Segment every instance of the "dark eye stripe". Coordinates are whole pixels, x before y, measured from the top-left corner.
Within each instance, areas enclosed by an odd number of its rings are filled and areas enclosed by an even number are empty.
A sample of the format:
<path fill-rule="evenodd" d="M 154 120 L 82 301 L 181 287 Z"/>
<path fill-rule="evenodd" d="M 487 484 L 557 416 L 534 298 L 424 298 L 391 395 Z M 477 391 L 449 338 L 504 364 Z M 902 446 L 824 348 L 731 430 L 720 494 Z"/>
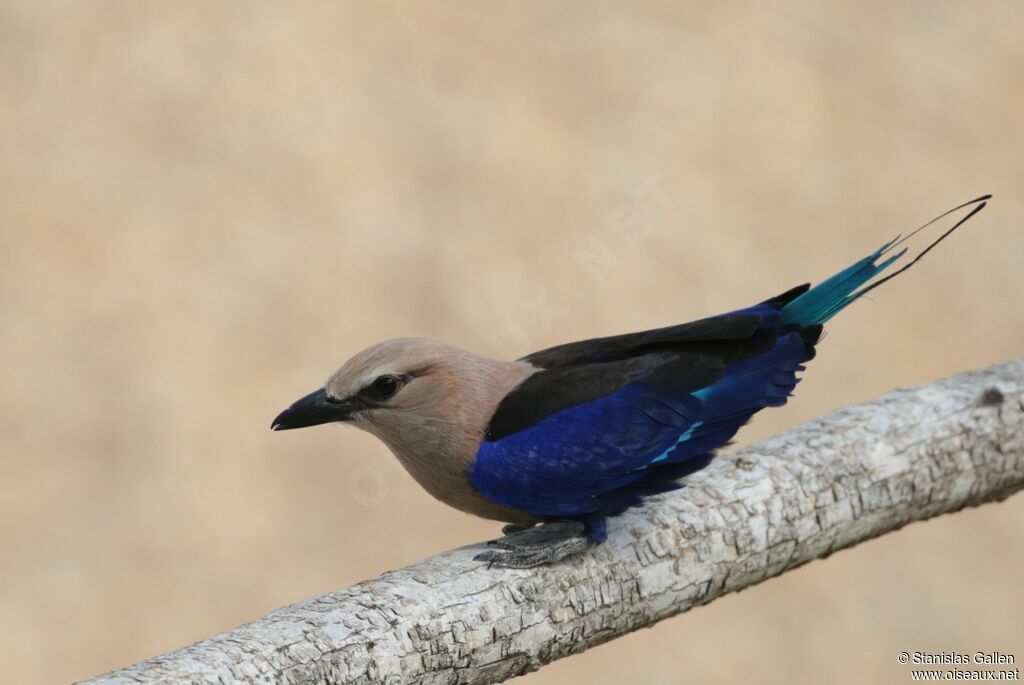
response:
<path fill-rule="evenodd" d="M 384 374 L 376 378 L 359 391 L 356 396 L 374 405 L 378 406 L 392 397 L 414 377 L 410 374 Z"/>
<path fill-rule="evenodd" d="M 344 398 L 336 398 L 329 395 L 324 399 L 329 403 L 348 403 L 352 405 L 354 410 L 360 411 L 379 407 L 398 392 L 403 387 L 418 376 L 416 371 L 404 374 L 385 374 L 374 379 L 355 392 Z M 375 384 L 383 378 L 393 378 L 397 383 L 393 392 L 389 394 L 380 392 L 380 388 L 375 388 Z"/>
<path fill-rule="evenodd" d="M 386 375 L 376 378 L 368 389 L 371 394 L 379 398 L 384 399 L 390 398 L 396 394 L 400 386 L 400 381 L 396 376 Z"/>

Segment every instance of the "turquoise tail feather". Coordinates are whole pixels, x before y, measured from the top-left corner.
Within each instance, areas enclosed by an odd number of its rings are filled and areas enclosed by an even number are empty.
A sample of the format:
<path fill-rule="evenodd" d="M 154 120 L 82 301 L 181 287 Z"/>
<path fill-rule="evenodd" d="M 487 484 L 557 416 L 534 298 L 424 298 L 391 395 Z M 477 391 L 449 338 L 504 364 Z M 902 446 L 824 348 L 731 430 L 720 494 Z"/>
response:
<path fill-rule="evenodd" d="M 787 303 L 781 310 L 781 325 L 804 327 L 823 324 L 869 291 L 907 270 L 940 242 L 986 206 L 991 195 L 985 195 L 953 208 L 917 229 L 902 239 L 898 236 L 871 254 L 846 268 Z M 969 213 L 920 252 L 910 261 L 894 272 L 872 282 L 874 278 L 883 272 L 907 252 L 907 247 L 889 256 L 885 256 L 916 233 L 949 214 L 971 205 L 976 205 Z"/>
<path fill-rule="evenodd" d="M 859 289 L 905 254 L 906 248 L 880 262 L 879 261 L 894 244 L 895 240 L 878 249 L 873 253 L 834 275 L 791 301 L 782 310 L 782 326 L 792 325 L 804 327 L 826 323 L 830 319 L 860 296 Z"/>

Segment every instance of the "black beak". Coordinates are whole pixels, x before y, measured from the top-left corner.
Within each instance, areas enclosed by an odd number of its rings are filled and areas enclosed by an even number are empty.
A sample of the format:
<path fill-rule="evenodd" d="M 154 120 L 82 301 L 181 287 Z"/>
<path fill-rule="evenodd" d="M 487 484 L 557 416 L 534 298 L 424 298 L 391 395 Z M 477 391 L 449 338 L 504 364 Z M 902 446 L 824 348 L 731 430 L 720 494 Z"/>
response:
<path fill-rule="evenodd" d="M 271 427 L 273 431 L 294 429 L 349 419 L 353 408 L 350 402 L 329 397 L 324 389 L 320 389 L 302 397 L 275 418 Z"/>

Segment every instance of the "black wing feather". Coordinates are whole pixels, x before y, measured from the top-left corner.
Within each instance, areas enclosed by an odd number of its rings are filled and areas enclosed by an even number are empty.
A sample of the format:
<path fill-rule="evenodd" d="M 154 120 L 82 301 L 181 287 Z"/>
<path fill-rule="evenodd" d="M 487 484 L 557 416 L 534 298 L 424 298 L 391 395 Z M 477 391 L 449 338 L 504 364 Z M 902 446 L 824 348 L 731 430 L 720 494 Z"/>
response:
<path fill-rule="evenodd" d="M 583 364 L 540 370 L 526 379 L 502 400 L 490 421 L 486 433 L 486 439 L 492 441 L 516 433 L 540 422 L 549 415 L 609 394 L 629 383 L 640 380 L 657 387 L 670 387 L 681 392 L 696 390 L 716 381 L 724 373 L 725 363 L 720 356 L 682 350 L 671 352 L 653 352 L 609 362 Z"/>
<path fill-rule="evenodd" d="M 521 360 L 546 369 L 598 362 L 606 362 L 624 359 L 654 348 L 677 345 L 681 343 L 712 340 L 734 340 L 748 338 L 756 331 L 763 317 L 756 314 L 743 313 L 726 315 L 645 331 L 591 339 L 563 344 L 532 353 Z"/>
<path fill-rule="evenodd" d="M 721 377 L 727 365 L 768 351 L 776 344 L 779 332 L 774 326 L 762 327 L 766 311 L 772 315 L 788 302 L 807 291 L 810 285 L 804 284 L 791 289 L 752 308 L 686 323 L 639 332 L 573 342 L 541 350 L 522 358 L 540 369 L 508 394 L 498 406 L 486 430 L 486 440 L 496 440 L 534 425 L 552 414 L 611 393 L 625 385 L 642 379 L 655 390 L 669 396 L 678 395 L 710 385 Z M 811 355 L 821 327 L 816 331 L 808 331 L 807 342 Z"/>
<path fill-rule="evenodd" d="M 549 369 L 590 363 L 615 361 L 651 351 L 671 349 L 682 344 L 715 341 L 736 341 L 750 338 L 756 335 L 763 320 L 763 315 L 748 310 L 715 316 L 690 322 L 638 332 L 590 339 L 562 344 L 532 353 L 520 359 L 543 369 Z M 778 309 L 810 289 L 810 284 L 802 284 L 761 303 Z"/>

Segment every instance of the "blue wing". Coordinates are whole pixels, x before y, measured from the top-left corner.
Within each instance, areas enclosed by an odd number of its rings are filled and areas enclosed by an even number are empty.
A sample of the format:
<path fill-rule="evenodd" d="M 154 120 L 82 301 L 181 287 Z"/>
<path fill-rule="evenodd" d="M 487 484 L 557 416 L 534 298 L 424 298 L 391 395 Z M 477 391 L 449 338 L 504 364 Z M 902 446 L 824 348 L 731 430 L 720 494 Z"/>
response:
<path fill-rule="evenodd" d="M 797 331 L 779 336 L 765 352 L 720 367 L 716 379 L 694 388 L 668 382 L 658 375 L 677 371 L 668 363 L 601 396 L 555 412 L 523 430 L 482 443 L 470 478 L 476 488 L 488 497 L 504 505 L 544 516 L 576 516 L 598 512 L 610 514 L 638 502 L 644 495 L 675 487 L 679 478 L 708 464 L 712 452 L 728 442 L 753 413 L 765 407 L 784 404 L 797 382 L 796 374 L 813 354 L 813 340 Z"/>

